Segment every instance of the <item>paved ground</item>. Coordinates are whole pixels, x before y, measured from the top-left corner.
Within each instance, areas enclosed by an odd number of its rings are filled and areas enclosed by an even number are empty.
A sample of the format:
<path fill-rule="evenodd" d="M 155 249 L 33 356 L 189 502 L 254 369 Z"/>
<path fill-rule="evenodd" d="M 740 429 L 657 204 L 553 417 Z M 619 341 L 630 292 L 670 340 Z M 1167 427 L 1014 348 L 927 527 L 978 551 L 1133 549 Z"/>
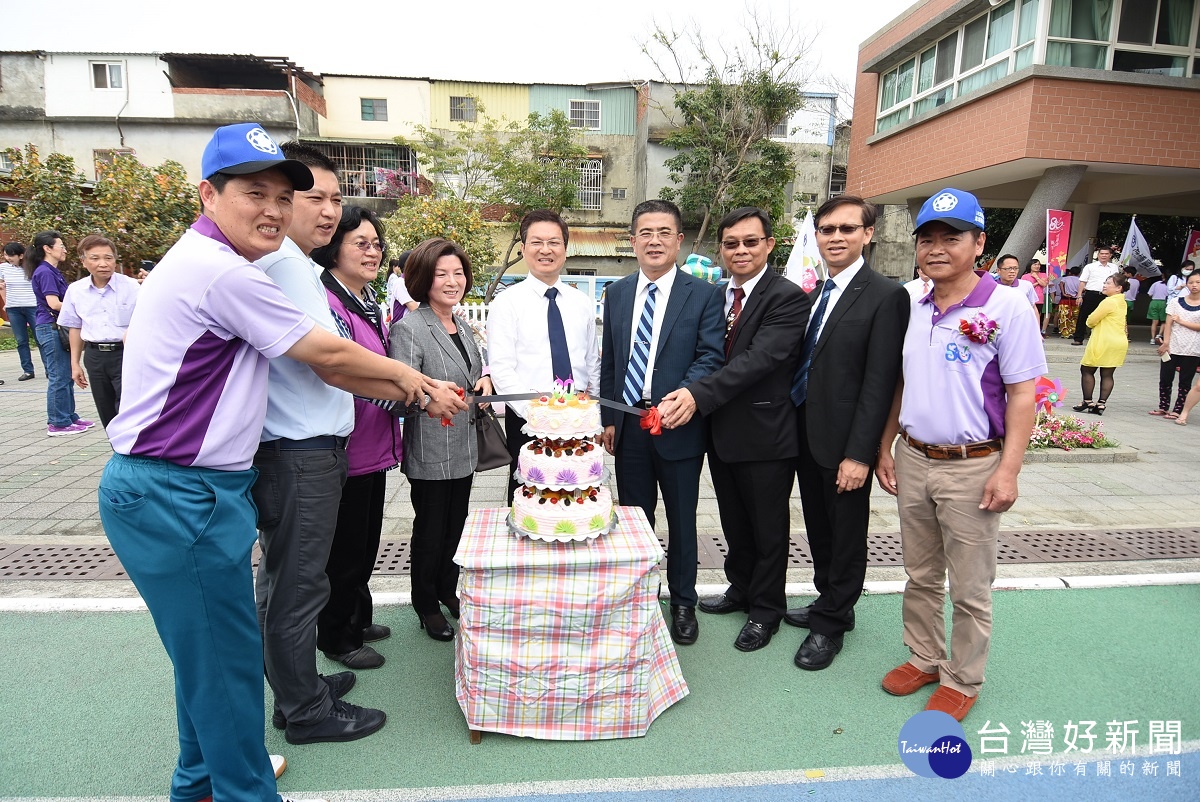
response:
<path fill-rule="evenodd" d="M 802 633 L 786 628 L 765 651 L 743 656 L 729 648 L 738 624 L 731 617 L 702 617 L 702 642 L 679 652 L 693 694 L 665 713 L 644 740 L 590 744 L 552 744 L 488 735 L 480 747 L 466 747 L 462 719 L 450 691 L 450 648 L 420 636 L 406 607 L 407 580 L 377 578 L 382 620 L 398 630 L 384 648 L 390 662 L 378 672 L 365 672 L 352 701 L 381 706 L 392 716 L 385 731 L 355 745 L 289 748 L 268 725 L 268 745 L 292 761 L 280 788 L 350 801 L 438 799 L 652 800 L 947 799 L 965 794 L 994 799 L 1200 799 L 1200 689 L 1195 668 L 1200 559 L 1001 565 L 996 597 L 997 631 L 986 694 L 968 720 L 967 741 L 979 757 L 984 722 L 1003 722 L 1014 735 L 1006 758 L 956 783 L 912 778 L 895 753 L 898 728 L 925 698 L 896 700 L 878 690 L 879 675 L 904 657 L 899 624 L 900 568 L 872 568 L 856 631 L 833 669 L 812 676 L 790 665 Z M 0 699 L 0 798 L 143 800 L 161 794 L 175 745 L 169 669 L 148 618 L 132 597 L 137 595 L 126 582 L 4 582 L 0 591 L 0 672 L 20 679 Z M 1110 435 L 1135 452 L 1136 461 L 1114 462 L 1107 452 L 1077 454 L 1106 462 L 1032 462 L 1022 473 L 1020 501 L 1002 522 L 1005 529 L 1193 528 L 1200 524 L 1196 451 L 1200 425 L 1182 428 L 1145 414 L 1156 402 L 1158 363 L 1145 334 L 1135 330 L 1134 344 L 1103 419 Z M 95 511 L 96 482 L 110 451 L 101 431 L 65 439 L 45 437 L 43 378 L 18 384 L 16 353 L 0 353 L 0 451 L 0 545 L 105 543 Z M 1142 732 L 1137 755 L 1089 755 L 1080 777 L 1074 756 L 1032 757 L 1018 753 L 1022 723 L 1036 719 L 1063 723 L 1094 718 L 1102 734 L 1108 722 L 1137 721 Z M 404 539 L 411 512 L 403 476 L 391 475 L 384 538 Z M 1150 720 L 1181 721 L 1182 756 L 1150 756 L 1144 751 Z M 1078 399 L 1078 349 L 1052 338 L 1047 345 L 1051 373 Z M 497 472 L 477 478 L 475 506 L 502 506 L 504 478 Z M 893 500 L 876 489 L 871 526 L 882 533 L 899 529 Z M 715 501 L 707 476 L 702 489 L 700 531 L 719 533 Z M 811 570 L 795 569 L 788 575 L 796 594 L 811 580 Z M 95 412 L 87 392 L 76 394 L 82 416 Z M 798 497 L 793 497 L 793 531 L 803 531 Z M 719 571 L 706 571 L 700 581 L 719 587 Z M 71 612 L 88 604 L 101 611 Z"/>

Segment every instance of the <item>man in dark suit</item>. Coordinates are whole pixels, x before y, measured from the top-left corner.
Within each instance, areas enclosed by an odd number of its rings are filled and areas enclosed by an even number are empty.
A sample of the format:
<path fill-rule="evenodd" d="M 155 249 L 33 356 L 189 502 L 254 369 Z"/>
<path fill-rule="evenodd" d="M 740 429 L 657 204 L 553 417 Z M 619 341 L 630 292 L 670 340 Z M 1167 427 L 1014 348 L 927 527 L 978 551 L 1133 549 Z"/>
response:
<path fill-rule="evenodd" d="M 730 586 L 723 595 L 700 602 L 700 609 L 709 613 L 747 612 L 750 616 L 733 644 L 741 651 L 753 651 L 768 645 L 786 609 L 785 589 L 790 523 L 789 501 L 797 453 L 796 416 L 789 395 L 810 308 L 809 298 L 802 290 L 767 267 L 767 259 L 774 245 L 770 215 L 760 209 L 745 206 L 728 213 L 717 228 L 724 262 L 732 277 L 726 291 L 726 364 L 722 369 L 666 396 L 659 410 L 668 429 L 685 424 L 696 411 L 710 419 L 709 464 L 728 550 L 724 567 Z"/>
<path fill-rule="evenodd" d="M 810 630 L 794 660 L 799 668 L 815 671 L 829 666 L 842 647 L 844 633 L 854 629 L 854 606 L 861 594 L 865 580 L 870 491 L 869 475 L 876 461 L 880 437 L 891 406 L 901 361 L 901 350 L 909 316 L 910 296 L 903 286 L 874 272 L 864 261 L 863 250 L 872 239 L 876 207 L 857 197 L 842 195 L 825 202 L 816 212 L 817 243 L 829 276 L 809 294 L 813 307 L 792 392 L 796 412 L 800 454 L 797 471 L 807 535 L 814 564 L 814 581 L 820 596 L 809 606 L 787 611 L 786 622 Z"/>
<path fill-rule="evenodd" d="M 683 238 L 681 214 L 673 203 L 651 199 L 635 207 L 630 234 L 640 270 L 608 287 L 605 298 L 600 388 L 602 397 L 648 409 L 670 392 L 688 386 L 718 369 L 723 361 L 722 294 L 715 286 L 676 269 L 676 261 Z M 692 644 L 698 638 L 696 578 L 697 572 L 696 516 L 699 482 L 706 446 L 706 424 L 701 417 L 655 436 L 642 429 L 637 416 L 603 407 L 604 447 L 615 456 L 618 494 L 621 505 L 642 507 L 653 526 L 660 488 L 666 510 L 669 537 L 667 575 L 671 598 L 671 634 L 675 643 Z"/>

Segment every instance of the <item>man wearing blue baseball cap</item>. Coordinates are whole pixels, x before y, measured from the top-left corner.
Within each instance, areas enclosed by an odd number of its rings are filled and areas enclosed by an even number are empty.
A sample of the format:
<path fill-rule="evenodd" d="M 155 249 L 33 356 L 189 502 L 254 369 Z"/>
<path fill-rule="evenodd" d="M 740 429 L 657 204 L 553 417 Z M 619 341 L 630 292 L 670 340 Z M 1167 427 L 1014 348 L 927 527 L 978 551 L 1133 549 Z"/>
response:
<path fill-rule="evenodd" d="M 174 669 L 180 755 L 170 787 L 171 802 L 277 802 L 275 773 L 263 742 L 263 650 L 255 606 L 250 555 L 256 536 L 256 511 L 249 494 L 257 472 L 250 465 L 262 432 L 267 398 L 267 359 L 283 355 L 325 370 L 377 381 L 379 396 L 414 401 L 427 394 L 436 400 L 426 408 L 448 415 L 461 406 L 451 389 L 314 325 L 253 262 L 280 248 L 291 221 L 293 193 L 313 187 L 313 173 L 300 162 L 287 160 L 261 125 L 246 123 L 217 129 L 204 152 L 199 190 L 203 213 L 144 281 L 126 336 L 121 410 L 107 429 L 115 453 L 104 469 L 99 490 L 100 515 L 109 541 L 146 603 Z"/>
<path fill-rule="evenodd" d="M 925 201 L 917 217 L 915 235 L 918 267 L 933 280 L 933 291 L 913 304 L 903 347 L 901 376 L 882 440 L 876 475 L 882 489 L 898 498 L 904 565 L 908 577 L 903 600 L 904 641 L 912 656 L 883 678 L 883 689 L 894 695 L 909 695 L 927 684 L 940 683 L 925 709 L 946 712 L 961 721 L 973 706 L 983 684 L 992 627 L 991 586 L 995 573 L 1000 516 L 1018 499 L 1018 476 L 1035 417 L 1034 381 L 1047 370 L 1038 324 L 1021 295 L 1000 290 L 994 281 L 982 281 L 973 266 L 985 247 L 985 215 L 974 195 L 957 189 L 945 189 Z M 951 648 L 947 656 L 943 607 L 947 572 L 953 609 Z"/>

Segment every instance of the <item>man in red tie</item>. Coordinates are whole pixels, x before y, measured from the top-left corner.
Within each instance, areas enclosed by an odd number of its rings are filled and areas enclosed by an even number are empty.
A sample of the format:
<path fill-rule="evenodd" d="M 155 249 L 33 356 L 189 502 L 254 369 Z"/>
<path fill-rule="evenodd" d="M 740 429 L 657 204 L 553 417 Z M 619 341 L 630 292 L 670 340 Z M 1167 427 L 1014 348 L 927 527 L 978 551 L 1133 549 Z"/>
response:
<path fill-rule="evenodd" d="M 710 418 L 709 464 L 728 550 L 724 567 L 730 585 L 723 595 L 699 602 L 701 611 L 716 614 L 745 611 L 749 617 L 733 645 L 741 651 L 753 651 L 768 645 L 786 609 L 785 588 L 790 525 L 790 496 L 798 447 L 795 412 L 789 397 L 811 305 L 807 293 L 766 266 L 775 243 L 770 216 L 760 208 L 742 207 L 727 214 L 717 228 L 721 252 L 731 278 L 726 294 L 726 364 L 722 369 L 664 397 L 659 409 L 667 428 L 685 424 L 696 411 Z"/>

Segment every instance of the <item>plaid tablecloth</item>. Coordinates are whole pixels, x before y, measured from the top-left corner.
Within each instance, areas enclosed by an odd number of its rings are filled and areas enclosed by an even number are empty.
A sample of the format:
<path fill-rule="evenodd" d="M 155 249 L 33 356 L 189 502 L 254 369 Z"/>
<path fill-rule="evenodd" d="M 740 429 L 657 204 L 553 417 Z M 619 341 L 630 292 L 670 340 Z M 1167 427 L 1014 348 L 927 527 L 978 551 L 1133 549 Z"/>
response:
<path fill-rule="evenodd" d="M 508 508 L 477 510 L 469 517 L 454 561 L 463 567 L 460 580 L 461 617 L 456 647 L 456 696 L 471 729 L 553 740 L 592 740 L 643 736 L 657 715 L 689 693 L 658 601 L 660 546 L 640 507 L 620 507 L 616 529 L 591 541 L 552 544 L 510 534 L 506 524 Z"/>

